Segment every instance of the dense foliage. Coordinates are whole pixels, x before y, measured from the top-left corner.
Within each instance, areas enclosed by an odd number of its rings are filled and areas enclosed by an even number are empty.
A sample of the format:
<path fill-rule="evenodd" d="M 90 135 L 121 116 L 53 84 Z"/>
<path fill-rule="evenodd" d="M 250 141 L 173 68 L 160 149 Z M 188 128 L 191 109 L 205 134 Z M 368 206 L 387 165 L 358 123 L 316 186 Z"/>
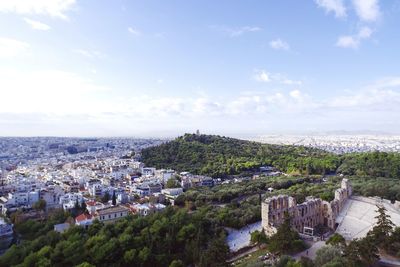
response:
<path fill-rule="evenodd" d="M 309 190 L 302 190 L 302 194 L 316 195 L 320 192 L 326 192 L 333 191 L 337 186 L 337 181 L 329 182 L 329 186 L 320 184 L 321 179 L 309 177 L 304 178 L 294 177 L 263 177 L 259 179 L 241 182 L 239 183 L 219 185 L 211 188 L 207 187 L 202 187 L 192 188 L 176 199 L 175 204 L 182 207 L 186 207 L 191 210 L 195 210 L 199 208 L 205 208 L 207 211 L 207 216 L 216 220 L 219 225 L 227 227 L 240 228 L 248 224 L 261 220 L 261 201 L 266 195 L 264 194 L 270 186 L 276 190 L 273 194 L 284 193 L 292 193 L 297 196 L 296 191 L 299 186 L 311 189 Z M 290 191 L 292 187 L 295 191 Z M 315 181 L 316 185 L 312 185 Z"/>
<path fill-rule="evenodd" d="M 156 147 L 148 148 L 142 151 L 142 158 L 144 163 L 148 166 L 153 166 L 159 168 L 172 168 L 179 171 L 188 171 L 194 173 L 208 175 L 215 177 L 223 177 L 257 169 L 263 165 L 272 165 L 285 172 L 298 172 L 310 174 L 319 174 L 336 170 L 338 164 L 337 159 L 334 155 L 320 150 L 296 146 L 284 146 L 264 144 L 219 136 L 187 134 L 172 141 Z"/>
<path fill-rule="evenodd" d="M 338 172 L 342 173 L 346 175 L 368 176 L 375 177 L 385 177 L 400 178 L 400 153 L 371 152 L 370 152 L 368 153 L 361 153 L 347 154 L 343 156 L 342 164 L 338 167 Z"/>
<path fill-rule="evenodd" d="M 219 136 L 187 134 L 174 140 L 158 146 L 144 149 L 142 155 L 143 162 L 148 166 L 153 166 L 159 168 L 172 168 L 178 171 L 187 171 L 197 174 L 208 175 L 214 177 L 225 177 L 256 170 L 261 166 L 266 165 L 274 166 L 279 170 L 291 174 L 303 174 L 308 175 L 313 174 L 342 173 L 346 175 L 369 176 L 377 177 L 400 178 L 400 153 L 373 152 L 338 155 L 320 150 L 298 146 L 286 146 L 265 144 Z"/>
<path fill-rule="evenodd" d="M 12 246 L 5 254 L 0 257 L 0 266 L 75 266 L 84 262 L 98 266 L 170 266 L 194 265 L 199 266 L 225 266 L 225 261 L 229 250 L 225 243 L 225 231 L 217 225 L 200 210 L 190 215 L 185 209 L 176 209 L 169 207 L 163 212 L 145 217 L 129 217 L 112 224 L 104 225 L 97 221 L 86 230 L 80 227 L 73 227 L 64 234 L 57 233 L 47 228 L 47 232 L 36 236 L 31 233 L 32 240 L 24 240 L 21 244 Z M 37 231 L 35 226 L 29 231 Z M 27 228 L 24 234 L 28 234 L 29 228 Z"/>
<path fill-rule="evenodd" d="M 285 213 L 283 222 L 278 228 L 276 233 L 269 238 L 268 247 L 271 252 L 282 254 L 285 253 L 290 253 L 297 252 L 301 251 L 305 249 L 305 245 L 303 241 L 300 237 L 298 232 L 291 227 L 291 219 L 289 215 Z"/>
<path fill-rule="evenodd" d="M 353 186 L 353 190 L 356 194 L 369 197 L 379 196 L 380 197 L 391 200 L 400 200 L 400 184 L 398 178 L 387 178 L 365 177 L 351 177 L 351 181 Z"/>

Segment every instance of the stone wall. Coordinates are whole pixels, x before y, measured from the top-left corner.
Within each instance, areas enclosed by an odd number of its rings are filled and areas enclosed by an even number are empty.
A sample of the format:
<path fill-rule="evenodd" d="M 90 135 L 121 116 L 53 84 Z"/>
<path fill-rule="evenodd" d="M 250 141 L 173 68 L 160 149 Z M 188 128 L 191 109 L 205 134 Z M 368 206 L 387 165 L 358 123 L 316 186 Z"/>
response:
<path fill-rule="evenodd" d="M 330 202 L 324 201 L 321 198 L 307 197 L 305 203 L 297 204 L 295 198 L 285 195 L 281 195 L 268 198 L 261 204 L 262 225 L 267 235 L 271 235 L 276 232 L 277 227 L 283 222 L 285 214 L 286 213 L 290 214 L 292 226 L 299 232 L 303 234 L 304 227 L 313 228 L 318 225 L 323 225 L 333 229 L 336 227 L 335 222 L 337 216 L 343 207 L 346 201 L 352 195 L 352 188 L 350 183 L 347 179 L 343 179 L 341 183 L 341 188 L 335 190 L 335 196 L 334 200 Z"/>

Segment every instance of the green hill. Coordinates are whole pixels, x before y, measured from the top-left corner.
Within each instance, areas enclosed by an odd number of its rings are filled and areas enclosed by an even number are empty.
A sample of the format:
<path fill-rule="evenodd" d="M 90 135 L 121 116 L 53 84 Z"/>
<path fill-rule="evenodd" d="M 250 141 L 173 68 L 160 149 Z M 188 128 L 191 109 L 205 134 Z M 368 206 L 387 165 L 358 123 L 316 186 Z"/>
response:
<path fill-rule="evenodd" d="M 188 171 L 197 174 L 209 175 L 215 177 L 223 177 L 257 169 L 261 166 L 266 165 L 271 165 L 282 171 L 289 173 L 310 174 L 323 174 L 329 172 L 335 172 L 340 163 L 340 159 L 335 155 L 321 150 L 297 146 L 286 146 L 265 144 L 220 136 L 206 135 L 185 134 L 184 136 L 179 137 L 174 140 L 158 146 L 145 149 L 142 152 L 142 159 L 146 166 L 153 166 L 159 168 L 170 168 L 180 171 Z"/>
<path fill-rule="evenodd" d="M 224 177 L 258 169 L 259 166 L 270 165 L 285 173 L 309 175 L 316 174 L 322 175 L 328 173 L 342 173 L 346 175 L 351 175 L 375 177 L 400 178 L 400 153 L 394 153 L 378 152 L 356 153 L 340 155 L 326 152 L 322 150 L 298 146 L 264 144 L 260 143 L 213 135 L 204 135 L 186 134 L 174 140 L 158 146 L 142 150 L 142 160 L 148 166 L 153 166 L 159 168 L 170 168 L 180 171 L 187 171 L 197 174 L 208 175 L 214 177 Z"/>

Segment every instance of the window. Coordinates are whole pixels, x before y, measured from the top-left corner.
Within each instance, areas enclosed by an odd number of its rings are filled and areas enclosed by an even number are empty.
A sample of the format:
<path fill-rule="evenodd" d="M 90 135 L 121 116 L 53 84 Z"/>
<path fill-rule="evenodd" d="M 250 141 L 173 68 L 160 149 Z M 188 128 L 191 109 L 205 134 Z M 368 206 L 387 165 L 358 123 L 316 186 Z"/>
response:
<path fill-rule="evenodd" d="M 109 218 L 111 218 L 111 215 L 109 215 Z"/>

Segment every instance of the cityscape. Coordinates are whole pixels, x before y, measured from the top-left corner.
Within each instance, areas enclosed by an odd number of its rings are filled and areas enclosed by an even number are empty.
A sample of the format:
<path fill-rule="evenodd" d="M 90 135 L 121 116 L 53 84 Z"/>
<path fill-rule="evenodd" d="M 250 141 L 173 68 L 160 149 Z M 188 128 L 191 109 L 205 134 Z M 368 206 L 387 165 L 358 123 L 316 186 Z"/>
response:
<path fill-rule="evenodd" d="M 0 0 L 0 120 L 0 267 L 349 267 L 400 267 L 400 80 L 399 51 L 400 0 L 352 0 L 262 1 L 106 0 Z"/>
<path fill-rule="evenodd" d="M 357 134 L 349 135 L 343 135 L 330 134 L 320 135 L 314 134 L 316 135 L 263 135 L 253 139 L 253 140 L 265 143 L 285 145 L 296 145 L 313 147 L 339 154 L 345 153 L 378 151 L 385 152 L 400 152 L 400 136 L 392 135 L 361 135 Z"/>

